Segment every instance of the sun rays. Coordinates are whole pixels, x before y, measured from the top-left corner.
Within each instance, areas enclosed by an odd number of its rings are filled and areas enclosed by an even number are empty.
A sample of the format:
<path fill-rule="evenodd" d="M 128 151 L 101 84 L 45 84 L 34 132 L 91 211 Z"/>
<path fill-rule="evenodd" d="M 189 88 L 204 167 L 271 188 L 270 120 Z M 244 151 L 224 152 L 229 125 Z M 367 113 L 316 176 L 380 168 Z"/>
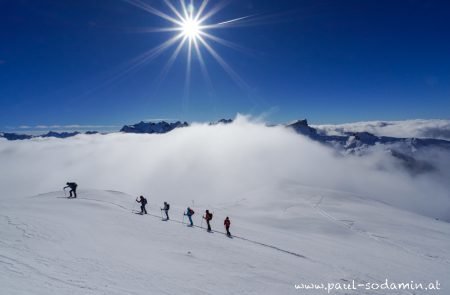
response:
<path fill-rule="evenodd" d="M 230 78 L 242 88 L 248 88 L 247 84 L 231 66 L 225 60 L 213 46 L 213 44 L 219 44 L 234 49 L 240 49 L 239 45 L 214 35 L 212 32 L 215 29 L 224 29 L 232 27 L 239 24 L 243 21 L 246 21 L 253 16 L 247 16 L 226 20 L 216 23 L 210 23 L 211 18 L 218 13 L 227 5 L 229 1 L 221 1 L 210 7 L 209 0 L 196 1 L 192 0 L 181 0 L 177 1 L 163 0 L 167 11 L 159 10 L 142 0 L 123 0 L 126 2 L 166 21 L 168 25 L 164 27 L 146 29 L 145 31 L 150 33 L 163 32 L 172 34 L 165 42 L 149 50 L 140 56 L 133 60 L 129 67 L 131 69 L 143 66 L 159 56 L 167 50 L 173 50 L 162 70 L 158 80 L 164 79 L 167 75 L 175 62 L 182 52 L 186 52 L 186 76 L 184 89 L 185 95 L 189 94 L 192 64 L 194 60 L 199 63 L 202 74 L 209 85 L 211 82 L 206 63 L 204 53 L 208 53 L 229 76 Z M 183 47 L 187 50 L 182 51 Z"/>

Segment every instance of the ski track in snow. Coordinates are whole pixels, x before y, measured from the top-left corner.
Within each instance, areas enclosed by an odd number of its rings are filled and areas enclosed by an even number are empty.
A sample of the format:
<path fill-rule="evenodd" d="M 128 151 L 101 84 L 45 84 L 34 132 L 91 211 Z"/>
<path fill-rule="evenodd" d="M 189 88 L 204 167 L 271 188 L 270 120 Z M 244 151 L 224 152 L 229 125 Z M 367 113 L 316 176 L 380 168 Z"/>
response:
<path fill-rule="evenodd" d="M 332 222 L 349 230 L 357 234 L 368 238 L 378 242 L 387 244 L 391 246 L 395 247 L 412 254 L 423 257 L 427 259 L 436 260 L 450 265 L 450 260 L 441 258 L 437 256 L 433 256 L 416 251 L 408 248 L 385 237 L 380 235 L 374 234 L 365 230 L 356 227 L 355 221 L 351 220 L 340 219 L 336 218 L 324 210 L 320 208 L 320 206 L 324 199 L 324 196 L 320 195 L 320 200 L 312 207 L 315 209 L 324 217 Z"/>
<path fill-rule="evenodd" d="M 258 245 L 265 247 L 297 257 L 306 259 L 308 258 L 303 255 L 290 251 L 282 249 L 276 246 L 253 240 L 239 236 L 233 235 L 233 238 L 238 239 L 252 243 Z M 126 211 L 129 211 L 129 208 L 126 207 L 115 203 L 102 200 L 95 199 L 91 199 L 79 197 L 75 199 L 77 199 L 97 202 L 110 204 L 118 207 Z M 161 216 L 149 213 L 145 215 L 151 216 L 157 218 L 161 220 Z M 183 223 L 184 225 L 184 222 L 179 220 L 173 219 L 168 220 L 171 222 Z M 227 233 L 216 230 L 212 231 L 215 233 L 219 233 L 225 236 L 227 235 L 225 234 Z M 203 229 L 203 227 L 196 225 L 192 226 L 195 228 L 199 228 Z M 137 213 L 140 211 L 135 211 L 132 213 Z"/>
<path fill-rule="evenodd" d="M 148 212 L 151 219 L 131 214 L 132 208 L 124 203 L 129 196 L 119 192 L 108 192 L 95 191 L 82 194 L 77 199 L 67 200 L 52 193 L 26 198 L 27 207 L 21 206 L 24 199 L 10 202 L 7 210 L 0 209 L 0 283 L 12 294 L 147 294 L 147 289 L 152 294 L 300 294 L 293 287 L 293 283 L 304 282 L 348 282 L 353 279 L 361 283 L 383 283 L 382 274 L 367 269 L 363 262 L 358 268 L 358 262 L 352 258 L 352 249 L 347 250 L 351 264 L 347 265 L 333 260 L 329 254 L 322 253 L 332 235 L 325 235 L 324 245 L 317 244 L 318 250 L 310 247 L 307 240 L 296 240 L 295 236 L 286 236 L 287 240 L 275 238 L 284 236 L 263 224 L 253 228 L 247 219 L 245 228 L 252 230 L 245 236 L 246 230 L 237 228 L 233 239 L 228 239 L 223 231 L 217 230 L 212 235 L 200 233 L 201 226 L 195 225 L 195 231 L 174 229 L 173 224 L 186 224 L 181 220 L 171 218 L 168 223 L 159 222 L 162 216 Z M 401 255 L 408 257 L 403 266 L 385 260 L 392 274 L 404 272 L 399 278 L 407 277 L 412 270 L 415 277 L 430 278 L 430 266 L 437 269 L 448 269 L 449 260 L 438 255 L 433 257 L 394 241 L 386 236 L 364 229 L 357 218 L 352 218 L 350 206 L 348 217 L 343 217 L 347 211 L 330 212 L 329 195 L 308 193 L 303 195 L 297 191 L 296 195 L 301 204 L 294 200 L 283 209 L 283 215 L 290 216 L 291 212 L 306 212 L 320 224 L 337 233 L 333 228 L 338 227 L 363 239 L 348 238 L 354 240 L 356 249 L 370 247 L 386 252 L 387 257 Z M 105 251 L 112 251 L 109 259 L 94 256 L 102 236 L 93 236 L 93 242 L 82 242 L 74 240 L 79 234 L 78 223 L 89 235 L 96 234 L 97 222 L 101 235 L 121 234 L 121 219 L 127 224 L 158 231 L 164 230 L 168 236 L 163 243 L 151 235 L 143 239 L 138 236 L 131 236 L 134 244 L 127 244 L 127 238 L 115 237 L 118 246 L 109 245 Z M 170 261 L 170 268 L 159 271 L 157 266 L 135 265 L 134 254 L 127 251 L 138 252 L 147 247 L 160 252 L 148 262 L 161 264 L 161 256 Z M 218 212 L 218 218 L 227 211 L 247 210 L 246 197 L 237 202 L 226 204 L 222 208 L 209 206 Z M 357 291 L 338 292 L 334 294 L 432 294 L 428 292 L 401 290 L 387 292 L 359 290 Z M 222 261 L 203 253 L 209 246 L 220 247 L 210 253 L 219 251 L 230 258 Z M 196 271 L 194 280 L 184 281 L 181 276 L 184 267 Z M 76 219 L 72 220 L 76 216 L 90 218 L 88 224 Z M 441 238 L 448 229 L 442 228 L 434 234 Z M 98 212 L 99 216 L 84 215 L 83 210 Z M 61 224 L 50 225 L 59 216 L 64 216 Z M 428 269 L 414 264 L 419 262 L 428 264 Z M 327 294 L 321 290 L 305 294 Z M 68 232 L 56 231 L 69 225 Z M 269 235 L 258 234 L 260 229 L 264 232 L 269 231 Z M 111 233 L 103 232 L 109 228 L 113 229 Z M 124 246 L 125 252 L 119 248 L 125 242 Z M 228 278 L 233 278 L 236 283 L 231 283 Z M 372 261 L 382 265 L 383 261 Z M 225 268 L 228 272 L 223 273 L 221 268 Z M 211 275 L 217 279 L 211 282 Z M 184 247 L 188 252 L 180 252 Z M 237 273 L 229 272 L 237 268 Z M 77 214 L 68 217 L 64 214 Z M 194 248 L 205 246 L 202 250 Z M 49 210 L 41 213 L 40 209 Z M 177 243 L 171 246 L 170 241 Z M 72 247 L 73 241 L 78 243 Z M 373 269 L 383 269 L 378 266 Z M 173 265 L 173 261 L 180 263 Z"/>
<path fill-rule="evenodd" d="M 12 271 L 22 277 L 32 277 L 33 275 L 46 278 L 47 279 L 58 284 L 67 285 L 73 287 L 94 291 L 96 289 L 85 285 L 80 282 L 75 282 L 69 279 L 61 279 L 50 275 L 46 273 L 39 270 L 39 268 L 33 266 L 28 263 L 23 262 L 21 259 L 8 257 L 0 254 L 0 264 L 4 265 L 8 271 Z M 41 265 L 45 263 L 47 267 L 48 266 L 55 261 L 44 262 L 48 260 L 41 258 L 35 258 L 35 260 L 39 260 Z"/>

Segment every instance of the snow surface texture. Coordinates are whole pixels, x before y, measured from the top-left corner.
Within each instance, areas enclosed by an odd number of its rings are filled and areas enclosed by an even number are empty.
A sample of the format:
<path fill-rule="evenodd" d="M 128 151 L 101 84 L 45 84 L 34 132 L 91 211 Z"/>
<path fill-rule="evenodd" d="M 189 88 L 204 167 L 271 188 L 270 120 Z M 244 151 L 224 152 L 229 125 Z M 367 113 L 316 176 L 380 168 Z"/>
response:
<path fill-rule="evenodd" d="M 313 127 L 323 131 L 326 135 L 343 135 L 348 132 L 368 132 L 378 136 L 387 136 L 405 138 L 409 138 L 413 137 L 420 138 L 430 138 L 450 140 L 450 120 L 405 120 L 401 121 L 379 121 L 359 122 L 334 125 L 314 125 Z"/>
<path fill-rule="evenodd" d="M 382 153 L 363 158 L 338 156 L 332 150 L 282 127 L 269 128 L 240 117 L 233 124 L 212 126 L 198 125 L 159 135 L 112 134 L 108 135 L 81 135 L 66 139 L 37 139 L 21 142 L 0 142 L 0 236 L 0 294 L 327 294 L 324 290 L 304 292 L 295 289 L 293 284 L 310 283 L 343 283 L 355 280 L 359 283 L 382 283 L 386 278 L 393 282 L 431 282 L 440 280 L 442 291 L 405 291 L 361 290 L 332 292 L 331 294 L 449 294 L 450 260 L 450 224 L 434 218 L 449 218 L 449 186 L 435 174 L 412 176 L 394 164 L 388 165 L 390 158 Z M 184 208 L 191 205 L 196 212 L 194 223 L 201 226 L 201 215 L 207 208 L 213 212 L 213 230 L 223 231 L 223 218 L 230 216 L 232 223 L 231 231 L 235 238 L 230 239 L 218 232 L 210 234 L 199 228 L 188 228 L 177 221 L 163 222 L 159 218 L 163 200 L 171 203 L 171 218 L 181 222 Z M 80 184 L 79 199 L 65 199 L 61 189 L 66 181 L 76 181 Z M 134 200 L 140 194 L 148 197 L 151 216 L 142 216 L 131 213 L 138 208 Z"/>

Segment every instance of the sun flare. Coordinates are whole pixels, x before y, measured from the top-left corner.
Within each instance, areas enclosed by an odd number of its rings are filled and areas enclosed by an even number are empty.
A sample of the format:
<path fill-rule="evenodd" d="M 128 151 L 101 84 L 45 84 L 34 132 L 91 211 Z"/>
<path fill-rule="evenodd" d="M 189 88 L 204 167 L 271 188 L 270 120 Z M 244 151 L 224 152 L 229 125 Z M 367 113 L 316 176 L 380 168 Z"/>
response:
<path fill-rule="evenodd" d="M 122 0 L 141 9 L 149 13 L 168 21 L 171 25 L 166 27 L 154 28 L 149 28 L 144 31 L 149 32 L 170 32 L 174 34 L 161 44 L 151 49 L 135 59 L 134 63 L 130 68 L 132 70 L 156 58 L 169 48 L 174 47 L 174 50 L 162 71 L 161 76 L 161 80 L 167 74 L 177 58 L 184 51 L 181 49 L 186 48 L 187 59 L 186 66 L 186 80 L 185 91 L 188 91 L 190 82 L 192 60 L 196 57 L 199 63 L 206 82 L 211 83 L 208 71 L 205 62 L 204 54 L 207 53 L 218 63 L 234 82 L 244 89 L 250 89 L 246 83 L 221 56 L 217 50 L 213 47 L 214 43 L 237 50 L 242 50 L 241 46 L 212 34 L 211 30 L 220 29 L 226 29 L 248 23 L 252 18 L 252 16 L 245 16 L 216 23 L 211 23 L 211 18 L 225 7 L 227 3 L 226 1 L 217 2 L 215 6 L 208 8 L 209 0 L 179 0 L 178 4 L 172 0 L 163 0 L 166 6 L 168 11 L 164 12 L 153 7 L 144 0 Z"/>
<path fill-rule="evenodd" d="M 187 19 L 183 21 L 182 26 L 181 25 L 183 35 L 191 40 L 197 39 L 201 35 L 202 31 L 200 24 L 197 20 L 190 18 Z"/>

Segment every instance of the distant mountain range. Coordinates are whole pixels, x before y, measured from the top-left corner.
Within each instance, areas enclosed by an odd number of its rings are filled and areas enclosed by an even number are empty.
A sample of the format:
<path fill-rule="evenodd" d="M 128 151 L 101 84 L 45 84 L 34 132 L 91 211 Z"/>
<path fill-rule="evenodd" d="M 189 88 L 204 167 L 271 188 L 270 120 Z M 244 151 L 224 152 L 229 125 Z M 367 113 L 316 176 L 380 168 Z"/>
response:
<path fill-rule="evenodd" d="M 58 138 L 66 138 L 75 136 L 81 134 L 85 134 L 89 135 L 93 134 L 97 134 L 100 132 L 94 131 L 88 131 L 83 133 L 75 131 L 76 132 L 60 132 L 48 131 L 50 132 L 40 135 L 32 135 L 13 133 L 4 133 L 0 132 L 0 138 L 4 138 L 8 140 L 23 140 L 35 138 L 47 138 L 51 137 Z"/>
<path fill-rule="evenodd" d="M 422 138 L 405 138 L 382 136 L 377 136 L 368 132 L 344 132 L 340 135 L 329 135 L 323 130 L 311 127 L 306 120 L 300 120 L 284 125 L 288 128 L 293 129 L 296 133 L 304 135 L 315 141 L 341 148 L 349 151 L 353 151 L 364 146 L 373 146 L 379 144 L 404 144 L 414 148 L 418 148 L 428 146 L 439 146 L 445 148 L 450 148 L 450 141 L 440 139 Z M 155 122 L 142 122 L 131 125 L 124 125 L 119 132 L 125 133 L 148 134 L 162 134 L 170 132 L 177 128 L 190 127 L 189 123 L 179 121 L 171 123 L 165 121 Z M 31 135 L 16 133 L 4 133 L 0 132 L 0 138 L 4 138 L 8 140 L 23 140 L 35 138 L 47 138 L 51 137 L 58 138 L 67 138 L 82 134 L 90 135 L 100 133 L 96 131 L 78 132 L 79 131 L 70 132 L 58 132 L 50 131 L 41 135 Z M 209 123 L 209 125 L 227 124 L 233 123 L 233 119 L 222 119 L 218 121 Z M 270 125 L 273 126 L 280 126 L 278 125 Z"/>
<path fill-rule="evenodd" d="M 306 119 L 296 121 L 292 123 L 284 125 L 286 128 L 291 129 L 297 133 L 308 137 L 312 140 L 331 147 L 337 150 L 343 154 L 363 155 L 376 148 L 382 148 L 393 156 L 399 159 L 411 169 L 419 171 L 433 169 L 427 163 L 417 159 L 417 152 L 427 147 L 440 148 L 450 151 L 450 141 L 440 139 L 420 138 L 405 138 L 381 136 L 377 136 L 368 132 L 343 132 L 338 135 L 330 135 L 324 130 L 311 127 Z M 186 122 L 182 122 L 178 121 L 173 123 L 163 121 L 159 122 L 142 122 L 136 124 L 123 126 L 119 131 L 123 133 L 150 134 L 162 134 L 170 132 L 178 128 L 185 128 L 191 126 Z M 55 132 L 51 131 L 45 134 L 36 136 L 23 134 L 11 133 L 0 133 L 0 138 L 4 138 L 8 140 L 23 140 L 35 138 L 67 138 L 82 134 L 99 134 L 95 131 L 82 132 Z M 234 121 L 230 119 L 222 119 L 216 122 L 209 123 L 209 125 L 225 124 L 229 124 Z"/>
<path fill-rule="evenodd" d="M 418 173 L 435 170 L 433 166 L 428 159 L 419 153 L 426 148 L 436 148 L 450 151 L 450 141 L 440 139 L 422 138 L 408 138 L 381 136 L 377 136 L 368 132 L 342 132 L 338 134 L 328 134 L 326 130 L 318 128 L 311 127 L 306 120 L 299 120 L 289 124 L 281 125 L 313 140 L 331 147 L 344 155 L 349 154 L 360 156 L 371 153 L 375 149 L 382 149 L 400 161 L 407 169 L 413 173 Z M 186 128 L 190 126 L 189 123 L 179 121 L 171 123 L 163 121 L 159 122 L 142 122 L 136 124 L 123 126 L 119 131 L 123 133 L 148 134 L 162 134 L 170 132 L 178 128 Z M 0 137 L 9 140 L 23 140 L 37 138 L 67 138 L 83 134 L 87 135 L 100 133 L 95 131 L 82 132 L 57 132 L 52 131 L 38 136 L 32 135 L 12 133 L 0 133 Z M 209 125 L 225 124 L 229 124 L 234 121 L 230 119 L 222 119 L 218 121 L 209 123 Z M 270 125 L 273 126 L 281 126 L 279 125 Z"/>
<path fill-rule="evenodd" d="M 356 152 L 364 147 L 373 146 L 381 144 L 386 145 L 401 145 L 409 147 L 413 151 L 420 148 L 432 146 L 450 149 L 450 141 L 438 139 L 424 138 L 404 138 L 381 136 L 376 136 L 368 132 L 344 132 L 343 135 L 328 135 L 322 131 L 309 126 L 306 120 L 300 120 L 293 123 L 286 125 L 286 127 L 294 129 L 298 133 L 307 136 L 313 140 L 349 151 L 350 152 Z"/>
<path fill-rule="evenodd" d="M 355 152 L 359 149 L 369 146 L 374 146 L 380 144 L 396 144 L 405 145 L 413 149 L 430 146 L 438 146 L 444 148 L 450 148 L 450 141 L 440 139 L 422 138 L 405 138 L 381 136 L 377 136 L 368 132 L 344 132 L 340 135 L 329 135 L 322 130 L 311 127 L 306 120 L 300 120 L 284 125 L 286 127 L 294 130 L 296 133 L 304 135 L 315 141 L 351 152 Z M 162 134 L 170 132 L 175 129 L 189 127 L 189 123 L 179 121 L 171 123 L 165 121 L 155 122 L 144 122 L 142 121 L 136 124 L 123 126 L 119 132 L 125 133 L 148 134 Z M 4 138 L 8 140 L 23 140 L 35 138 L 67 138 L 82 134 L 90 135 L 100 133 L 96 131 L 78 132 L 79 131 L 70 132 L 58 132 L 51 131 L 41 135 L 31 135 L 15 133 L 4 133 L 0 132 L 0 138 Z M 209 125 L 226 124 L 232 123 L 233 119 L 222 119 L 218 121 L 209 123 Z M 274 127 L 280 125 L 270 125 Z"/>
<path fill-rule="evenodd" d="M 351 154 L 361 156 L 368 154 L 374 149 L 380 148 L 389 153 L 395 158 L 412 173 L 415 174 L 435 170 L 435 168 L 430 162 L 428 156 L 420 155 L 420 152 L 427 148 L 435 148 L 450 151 L 450 141 L 438 139 L 416 138 L 402 138 L 382 136 L 376 136 L 368 132 L 344 132 L 343 135 L 328 135 L 322 130 L 316 129 L 308 125 L 307 120 L 300 120 L 285 126 L 291 128 L 298 133 L 306 136 L 313 140 L 329 146 L 339 151 L 343 154 Z"/>
<path fill-rule="evenodd" d="M 165 121 L 155 122 L 145 122 L 141 121 L 141 122 L 131 125 L 125 125 L 121 128 L 119 132 L 125 133 L 148 134 L 162 134 L 167 133 L 177 128 L 188 127 L 190 123 L 177 121 L 178 122 L 170 123 Z M 71 137 L 82 134 L 99 134 L 99 132 L 95 131 L 80 132 L 76 131 L 72 132 L 57 132 L 51 131 L 47 133 L 40 135 L 32 135 L 17 133 L 4 133 L 0 132 L 0 138 L 4 138 L 8 140 L 23 140 L 35 138 L 46 138 L 50 137 L 57 138 L 66 138 Z M 230 119 L 221 119 L 220 121 L 208 123 L 211 125 L 224 124 L 228 124 L 234 121 Z"/>
<path fill-rule="evenodd" d="M 169 132 L 177 128 L 187 127 L 190 125 L 186 122 L 182 122 L 184 123 L 178 121 L 174 123 L 169 123 L 164 121 L 158 122 L 144 122 L 142 121 L 138 123 L 133 125 L 126 125 L 121 128 L 120 132 L 128 133 L 151 134 L 161 134 Z"/>

